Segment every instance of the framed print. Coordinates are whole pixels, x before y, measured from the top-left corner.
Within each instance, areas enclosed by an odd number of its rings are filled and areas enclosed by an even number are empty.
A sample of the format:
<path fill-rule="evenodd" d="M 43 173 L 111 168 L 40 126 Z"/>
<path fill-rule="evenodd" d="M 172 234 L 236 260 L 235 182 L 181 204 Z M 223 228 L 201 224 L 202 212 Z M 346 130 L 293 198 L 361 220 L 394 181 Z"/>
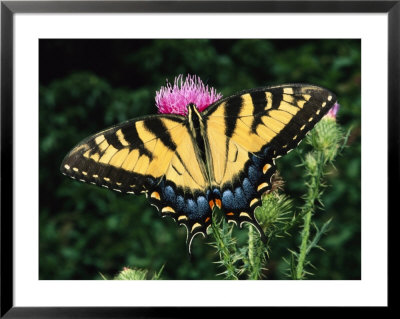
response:
<path fill-rule="evenodd" d="M 399 73 L 399 1 L 101 1 L 25 2 L 3 1 L 1 5 L 1 316 L 16 317 L 180 316 L 193 307 L 231 307 L 388 306 L 388 214 L 393 192 L 393 176 L 398 176 L 398 132 L 396 128 Z"/>

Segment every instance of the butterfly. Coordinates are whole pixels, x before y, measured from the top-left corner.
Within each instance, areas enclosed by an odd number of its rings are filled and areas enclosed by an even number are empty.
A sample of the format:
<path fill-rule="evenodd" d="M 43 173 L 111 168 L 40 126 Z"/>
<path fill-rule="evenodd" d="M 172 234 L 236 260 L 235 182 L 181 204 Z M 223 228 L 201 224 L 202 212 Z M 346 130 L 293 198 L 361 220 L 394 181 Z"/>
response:
<path fill-rule="evenodd" d="M 240 226 L 247 221 L 259 231 L 262 240 L 266 240 L 265 235 L 255 216 L 255 209 L 262 204 L 260 196 L 271 190 L 271 180 L 276 171 L 275 159 L 284 155 L 297 146 L 305 136 L 336 102 L 336 96 L 328 90 L 314 85 L 300 84 L 286 84 L 282 85 L 246 90 L 216 101 L 200 113 L 194 103 L 187 104 L 187 115 L 169 114 L 150 115 L 129 120 L 88 137 L 75 146 L 64 159 L 61 166 L 61 172 L 74 179 L 129 194 L 145 193 L 151 204 L 155 206 L 163 217 L 170 216 L 178 223 L 186 226 L 189 254 L 193 237 L 200 233 L 205 236 L 212 219 L 212 212 L 215 207 L 221 209 L 228 222 L 234 222 Z"/>

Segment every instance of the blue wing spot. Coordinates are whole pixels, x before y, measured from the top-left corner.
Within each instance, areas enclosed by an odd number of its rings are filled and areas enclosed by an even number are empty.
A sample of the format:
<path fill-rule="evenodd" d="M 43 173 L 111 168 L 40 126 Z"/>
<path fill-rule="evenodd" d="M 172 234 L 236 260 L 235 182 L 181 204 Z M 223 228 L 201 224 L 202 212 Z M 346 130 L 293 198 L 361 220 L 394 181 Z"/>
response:
<path fill-rule="evenodd" d="M 204 196 L 199 196 L 197 199 L 198 213 L 199 211 L 200 217 L 204 217 L 207 213 L 211 211 L 210 207 L 207 200 Z"/>
<path fill-rule="evenodd" d="M 213 189 L 212 192 L 212 196 L 215 198 L 221 198 L 221 194 L 219 190 L 217 189 Z"/>
<path fill-rule="evenodd" d="M 199 196 L 197 199 L 197 206 L 199 207 L 199 211 L 206 213 L 207 212 L 210 210 L 210 207 L 207 200 L 204 196 Z"/>
<path fill-rule="evenodd" d="M 176 204 L 178 211 L 184 211 L 185 206 L 185 202 L 183 196 L 179 195 L 178 195 L 176 199 Z"/>
<path fill-rule="evenodd" d="M 227 190 L 223 192 L 222 199 L 222 205 L 227 208 L 233 208 L 235 205 L 233 193 L 229 190 Z"/>
<path fill-rule="evenodd" d="M 192 199 L 188 199 L 187 202 L 186 208 L 187 212 L 187 215 L 192 219 L 201 217 L 198 215 L 200 215 L 198 211 L 196 202 Z"/>
<path fill-rule="evenodd" d="M 268 152 L 270 148 L 271 147 L 265 147 L 265 149 L 261 152 L 266 156 L 267 156 Z"/>
<path fill-rule="evenodd" d="M 257 168 L 258 168 L 262 166 L 263 162 L 262 158 L 259 157 L 255 155 L 252 155 L 252 161 Z"/>
<path fill-rule="evenodd" d="M 233 210 L 237 211 L 246 208 L 246 205 L 247 201 L 243 198 L 236 198 L 232 192 L 231 190 L 226 190 L 223 192 L 222 199 L 222 207 L 228 210 Z"/>
<path fill-rule="evenodd" d="M 148 177 L 147 176 L 146 181 L 149 186 L 149 187 L 153 186 L 155 182 L 153 178 Z"/>
<path fill-rule="evenodd" d="M 255 166 L 251 165 L 248 170 L 248 176 L 250 181 L 254 186 L 258 182 L 262 175 L 262 174 L 261 170 L 257 169 Z"/>
<path fill-rule="evenodd" d="M 246 201 L 250 198 L 246 198 L 246 196 L 241 187 L 237 187 L 235 190 L 235 199 L 236 201 L 241 203 Z"/>
<path fill-rule="evenodd" d="M 170 186 L 166 186 L 163 191 L 164 199 L 169 202 L 174 203 L 175 203 L 176 199 L 176 195 L 174 189 Z"/>
<path fill-rule="evenodd" d="M 251 184 L 248 178 L 246 178 L 243 180 L 242 187 L 246 196 L 246 198 L 250 199 L 250 198 L 254 197 L 254 195 L 256 192 L 255 186 Z"/>

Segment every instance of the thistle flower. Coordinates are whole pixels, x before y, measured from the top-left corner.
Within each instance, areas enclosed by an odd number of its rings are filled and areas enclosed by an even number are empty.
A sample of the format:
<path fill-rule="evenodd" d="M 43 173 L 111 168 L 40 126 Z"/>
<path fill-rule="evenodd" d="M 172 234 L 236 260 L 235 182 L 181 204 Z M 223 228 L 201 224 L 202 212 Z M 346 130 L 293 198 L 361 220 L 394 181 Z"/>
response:
<path fill-rule="evenodd" d="M 160 90 L 156 92 L 156 98 L 155 96 L 156 103 L 159 113 L 171 113 L 183 115 L 187 115 L 187 105 L 191 103 L 195 104 L 198 110 L 202 111 L 210 105 L 221 98 L 222 94 L 218 93 L 215 89 L 204 84 L 198 76 L 187 75 L 184 81 L 182 74 L 174 79 L 174 84 L 172 85 L 167 81 L 166 86 L 160 88 Z"/>
<path fill-rule="evenodd" d="M 330 119 L 336 120 L 337 113 L 340 107 L 340 105 L 336 102 L 328 112 L 325 116 L 325 118 Z"/>

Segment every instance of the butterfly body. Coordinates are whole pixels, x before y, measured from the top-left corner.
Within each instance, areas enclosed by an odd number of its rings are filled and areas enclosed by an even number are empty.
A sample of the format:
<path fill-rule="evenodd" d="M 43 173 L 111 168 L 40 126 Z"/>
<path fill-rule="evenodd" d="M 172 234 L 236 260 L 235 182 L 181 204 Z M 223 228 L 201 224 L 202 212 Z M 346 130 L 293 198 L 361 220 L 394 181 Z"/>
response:
<path fill-rule="evenodd" d="M 261 205 L 261 195 L 271 189 L 271 179 L 276 170 L 274 160 L 296 147 L 306 134 L 336 102 L 335 96 L 327 90 L 312 85 L 292 84 L 244 91 L 230 97 L 218 100 L 201 113 L 194 104 L 187 104 L 187 115 L 163 114 L 142 117 L 125 122 L 96 134 L 82 141 L 66 156 L 61 166 L 61 172 L 73 178 L 129 194 L 146 193 L 151 204 L 157 207 L 162 216 L 169 216 L 187 227 L 189 247 L 195 235 L 201 233 L 205 236 L 207 228 L 211 225 L 212 212 L 215 207 L 221 208 L 228 221 L 242 225 L 245 221 L 253 224 L 260 232 L 261 237 L 265 239 L 264 234 L 254 215 L 255 208 Z"/>

